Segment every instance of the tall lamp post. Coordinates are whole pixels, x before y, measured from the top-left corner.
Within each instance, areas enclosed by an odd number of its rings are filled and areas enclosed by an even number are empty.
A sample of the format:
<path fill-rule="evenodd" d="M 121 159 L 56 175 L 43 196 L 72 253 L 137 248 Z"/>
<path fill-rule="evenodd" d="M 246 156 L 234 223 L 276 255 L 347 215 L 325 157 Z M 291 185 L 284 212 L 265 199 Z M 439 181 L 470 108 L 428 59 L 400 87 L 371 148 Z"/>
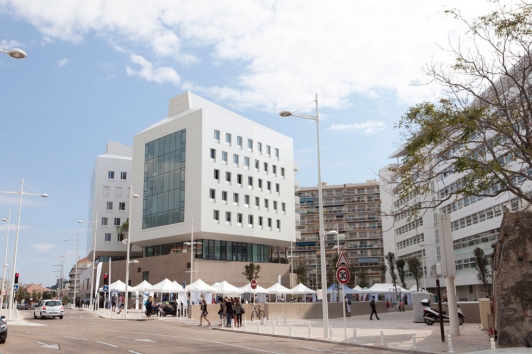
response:
<path fill-rule="evenodd" d="M 17 269 L 17 261 L 18 243 L 20 227 L 20 223 L 22 202 L 22 195 L 35 196 L 39 196 L 45 198 L 49 196 L 47 194 L 29 193 L 23 191 L 24 179 L 22 179 L 20 185 L 20 191 L 15 192 L 7 191 L 0 191 L 0 194 L 20 194 L 19 201 L 17 224 L 14 251 L 13 265 L 12 269 L 15 270 Z M 13 315 L 13 309 L 15 301 L 15 297 L 13 295 L 13 289 L 11 289 L 11 297 L 10 304 L 9 319 L 12 319 Z"/>
<path fill-rule="evenodd" d="M 53 258 L 62 258 L 61 261 L 61 293 L 63 292 L 64 288 L 64 261 L 66 257 L 66 251 L 64 251 L 62 256 L 53 256 Z M 64 295 L 63 293 L 60 299 L 61 303 L 62 302 Z"/>
<path fill-rule="evenodd" d="M 0 53 L 4 53 L 8 55 L 13 58 L 18 59 L 22 59 L 27 57 L 27 54 L 22 50 L 17 48 L 11 49 L 7 49 L 2 47 L 1 49 L 0 47 Z"/>
<path fill-rule="evenodd" d="M 316 107 L 315 116 L 293 114 L 291 111 L 282 111 L 278 114 L 283 117 L 287 117 L 292 116 L 312 120 L 316 122 L 317 150 L 318 176 L 318 187 L 319 209 L 319 234 L 321 242 L 320 248 L 321 256 L 321 264 L 322 300 L 323 322 L 324 338 L 328 338 L 329 323 L 328 318 L 328 310 L 326 282 L 326 261 L 325 257 L 324 226 L 323 211 L 322 190 L 321 171 L 320 150 L 319 127 L 318 98 L 317 93 L 315 96 L 315 101 Z"/>
<path fill-rule="evenodd" d="M 184 242 L 185 245 L 190 245 L 191 249 L 191 269 L 190 271 L 191 275 L 190 280 L 190 284 L 194 283 L 193 282 L 194 277 L 193 276 L 194 270 L 193 265 L 194 267 L 194 257 L 195 259 L 194 245 L 200 245 L 203 243 L 199 242 L 194 242 L 193 222 L 193 218 L 192 220 L 191 227 L 191 242 Z"/>
<path fill-rule="evenodd" d="M 131 234 L 131 223 L 132 207 L 132 203 L 134 198 L 139 198 L 139 195 L 133 193 L 133 189 L 130 185 L 129 208 L 128 231 L 128 235 L 126 243 L 127 247 L 126 268 L 126 288 L 125 293 L 124 316 L 127 320 L 128 301 L 129 283 L 129 267 L 130 263 L 138 263 L 138 260 L 130 261 L 130 256 Z"/>
<path fill-rule="evenodd" d="M 96 268 L 95 264 L 96 242 L 97 229 L 98 221 L 98 212 L 96 212 L 96 219 L 87 221 L 87 223 L 94 224 L 94 228 L 92 246 L 93 259 L 92 261 L 91 278 L 90 299 L 90 306 L 91 310 L 95 310 L 95 307 L 93 301 L 93 296 L 97 289 L 93 289 L 95 285 L 94 280 L 94 272 Z M 78 223 L 82 223 L 85 221 L 81 220 L 78 220 Z"/>
<path fill-rule="evenodd" d="M 74 285 L 74 296 L 73 294 L 74 302 L 74 307 L 76 307 L 77 284 L 78 270 L 78 261 L 79 243 L 79 230 L 75 239 L 63 239 L 63 241 L 76 241 L 76 257 L 75 266 Z"/>
<path fill-rule="evenodd" d="M 8 214 L 7 218 L 2 219 L 3 222 L 7 221 L 7 232 L 6 237 L 5 252 L 3 266 L 2 283 L 1 287 L 0 300 L 0 308 L 3 304 L 5 290 L 6 274 L 7 263 L 8 243 L 9 236 L 10 222 L 11 207 L 9 207 L 8 212 Z"/>

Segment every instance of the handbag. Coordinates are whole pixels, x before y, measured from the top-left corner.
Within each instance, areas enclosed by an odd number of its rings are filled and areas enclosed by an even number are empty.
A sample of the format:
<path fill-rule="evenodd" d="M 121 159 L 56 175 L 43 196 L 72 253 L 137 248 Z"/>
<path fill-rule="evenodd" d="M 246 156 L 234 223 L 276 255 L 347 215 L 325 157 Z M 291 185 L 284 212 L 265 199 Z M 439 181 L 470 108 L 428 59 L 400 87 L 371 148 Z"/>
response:
<path fill-rule="evenodd" d="M 245 310 L 243 306 L 241 306 L 241 314 L 245 314 Z"/>

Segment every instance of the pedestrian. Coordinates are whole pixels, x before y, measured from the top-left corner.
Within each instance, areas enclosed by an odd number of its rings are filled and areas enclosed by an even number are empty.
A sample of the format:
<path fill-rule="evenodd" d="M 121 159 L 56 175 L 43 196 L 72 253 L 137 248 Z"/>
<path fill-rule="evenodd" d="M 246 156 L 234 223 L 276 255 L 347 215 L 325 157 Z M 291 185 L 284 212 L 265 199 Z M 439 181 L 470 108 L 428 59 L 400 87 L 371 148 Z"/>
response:
<path fill-rule="evenodd" d="M 222 299 L 220 302 L 220 308 L 218 312 L 220 318 L 221 324 L 220 322 L 219 326 L 222 326 L 224 321 L 225 313 L 226 310 L 225 305 L 225 299 Z"/>
<path fill-rule="evenodd" d="M 116 293 L 115 292 L 112 296 L 111 300 L 112 310 L 114 313 L 116 309 L 117 299 Z"/>
<path fill-rule="evenodd" d="M 405 310 L 405 305 L 403 301 L 400 301 L 399 304 L 399 310 L 400 312 L 404 312 Z"/>
<path fill-rule="evenodd" d="M 232 297 L 231 299 L 230 297 L 226 304 L 227 323 L 226 327 L 231 327 L 231 321 L 233 317 L 234 313 L 234 305 Z"/>
<path fill-rule="evenodd" d="M 372 296 L 372 301 L 371 299 L 370 304 L 372 311 L 370 316 L 370 320 L 372 320 L 372 317 L 374 313 L 377 319 L 377 320 L 381 320 L 380 319 L 377 314 L 375 302 L 375 296 Z"/>
<path fill-rule="evenodd" d="M 121 312 L 123 301 L 124 299 L 122 295 L 121 294 L 118 298 L 117 302 L 118 310 L 118 314 L 122 313 Z"/>
<path fill-rule="evenodd" d="M 387 309 L 390 308 L 390 304 L 386 298 L 385 303 L 386 301 L 386 307 Z"/>
<path fill-rule="evenodd" d="M 207 317 L 208 314 L 207 309 L 207 304 L 203 296 L 204 295 L 201 295 L 200 302 L 200 307 L 201 311 L 200 322 L 199 326 L 202 326 L 202 321 L 204 317 L 208 324 L 209 327 L 211 324 L 211 323 Z"/>
<path fill-rule="evenodd" d="M 242 314 L 245 313 L 244 309 L 239 298 L 236 298 L 235 303 L 235 316 L 236 314 L 235 323 L 235 327 L 241 327 L 242 323 Z"/>
<path fill-rule="evenodd" d="M 351 317 L 351 300 L 346 297 L 348 296 L 345 296 L 345 303 L 346 307 L 347 317 Z"/>

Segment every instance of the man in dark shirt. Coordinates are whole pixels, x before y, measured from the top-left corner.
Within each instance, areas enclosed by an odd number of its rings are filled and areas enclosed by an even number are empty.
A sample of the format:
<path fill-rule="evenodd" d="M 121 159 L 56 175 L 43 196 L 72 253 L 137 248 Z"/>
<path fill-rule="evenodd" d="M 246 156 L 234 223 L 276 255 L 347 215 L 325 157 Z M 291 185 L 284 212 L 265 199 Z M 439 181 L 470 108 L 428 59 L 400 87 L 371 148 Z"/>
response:
<path fill-rule="evenodd" d="M 381 320 L 380 319 L 377 314 L 376 309 L 375 300 L 375 296 L 372 296 L 372 300 L 371 300 L 370 304 L 372 311 L 370 316 L 370 320 L 372 320 L 372 317 L 374 313 L 377 319 L 377 320 Z"/>

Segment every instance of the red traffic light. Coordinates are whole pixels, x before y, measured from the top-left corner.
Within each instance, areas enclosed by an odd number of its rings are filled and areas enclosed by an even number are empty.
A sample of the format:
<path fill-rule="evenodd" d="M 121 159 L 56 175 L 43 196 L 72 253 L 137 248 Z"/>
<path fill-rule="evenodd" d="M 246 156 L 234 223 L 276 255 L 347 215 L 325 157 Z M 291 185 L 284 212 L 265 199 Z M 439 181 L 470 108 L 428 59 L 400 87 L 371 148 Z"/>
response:
<path fill-rule="evenodd" d="M 17 284 L 18 284 L 19 273 L 15 273 L 15 278 L 14 283 Z"/>
<path fill-rule="evenodd" d="M 108 275 L 106 272 L 104 275 L 104 285 L 108 285 Z"/>

